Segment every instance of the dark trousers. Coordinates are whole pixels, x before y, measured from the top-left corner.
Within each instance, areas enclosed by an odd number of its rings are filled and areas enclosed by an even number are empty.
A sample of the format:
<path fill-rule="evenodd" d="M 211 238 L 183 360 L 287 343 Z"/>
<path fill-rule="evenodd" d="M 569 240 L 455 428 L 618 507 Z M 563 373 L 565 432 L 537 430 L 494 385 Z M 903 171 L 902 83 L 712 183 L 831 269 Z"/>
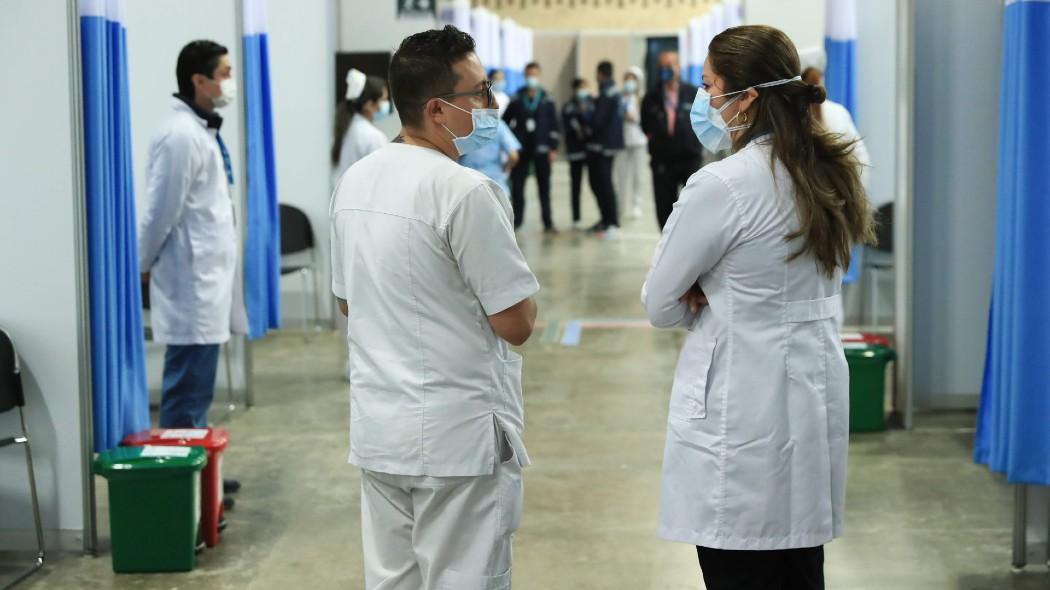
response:
<path fill-rule="evenodd" d="M 821 546 L 813 548 L 765 551 L 738 551 L 713 549 L 698 547 L 697 552 L 707 590 L 825 590 L 823 573 L 824 553 Z"/>
<path fill-rule="evenodd" d="M 601 224 L 606 227 L 619 226 L 617 206 L 617 199 L 613 182 L 613 156 L 607 156 L 599 152 L 589 152 L 587 161 L 588 177 L 591 188 L 596 197 L 601 215 Z"/>
<path fill-rule="evenodd" d="M 700 158 L 699 159 L 669 162 L 659 162 L 653 161 L 651 165 L 653 179 L 655 206 L 659 225 L 662 230 L 668 219 L 679 196 L 680 192 L 687 182 L 690 176 L 700 168 Z"/>
<path fill-rule="evenodd" d="M 524 222 L 525 202 L 525 183 L 529 173 L 530 164 L 534 167 L 538 188 L 543 223 L 545 228 L 553 227 L 550 202 L 550 187 L 551 165 L 548 152 L 537 152 L 533 150 L 521 150 L 520 155 L 520 160 L 511 172 L 511 196 L 514 214 L 515 229 L 519 228 Z"/>
<path fill-rule="evenodd" d="M 581 204 L 582 184 L 584 172 L 587 165 L 586 159 L 580 159 L 578 160 L 570 160 L 571 202 L 572 208 L 572 216 L 573 222 L 579 222 L 581 219 Z"/>
<path fill-rule="evenodd" d="M 220 345 L 216 344 L 202 345 L 168 345 L 166 349 L 162 389 L 162 397 L 159 415 L 159 427 L 164 428 L 202 428 L 207 426 L 207 412 L 213 400 Z"/>

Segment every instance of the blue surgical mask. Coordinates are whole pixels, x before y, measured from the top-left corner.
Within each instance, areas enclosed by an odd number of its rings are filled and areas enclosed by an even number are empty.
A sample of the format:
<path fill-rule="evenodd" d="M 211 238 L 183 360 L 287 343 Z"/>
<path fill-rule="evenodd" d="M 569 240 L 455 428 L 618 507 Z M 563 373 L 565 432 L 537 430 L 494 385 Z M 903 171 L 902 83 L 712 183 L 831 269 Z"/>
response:
<path fill-rule="evenodd" d="M 623 87 L 624 92 L 628 94 L 635 94 L 638 90 L 638 82 L 633 79 L 625 80 Z"/>
<path fill-rule="evenodd" d="M 500 93 L 504 93 L 506 89 L 506 84 L 505 80 L 500 80 L 492 82 L 492 88 L 493 92 Z"/>
<path fill-rule="evenodd" d="M 540 79 L 535 76 L 531 76 L 526 79 L 526 86 L 532 89 L 536 89 L 540 87 Z"/>
<path fill-rule="evenodd" d="M 378 109 L 374 116 L 374 121 L 380 121 L 384 119 L 390 115 L 391 111 L 391 104 L 389 100 L 385 100 L 378 103 Z"/>
<path fill-rule="evenodd" d="M 660 68 L 659 75 L 661 82 L 667 82 L 673 80 L 675 76 L 673 68 L 664 67 L 666 68 Z"/>
<path fill-rule="evenodd" d="M 458 137 L 445 126 L 446 130 L 453 136 L 453 143 L 460 156 L 478 151 L 495 139 L 498 133 L 499 125 L 499 114 L 498 109 L 490 108 L 477 108 L 469 111 L 440 98 L 445 104 L 471 115 L 473 128 L 472 132 L 468 136 Z"/>
<path fill-rule="evenodd" d="M 576 96 L 579 101 L 585 101 L 590 99 L 591 95 L 589 91 L 584 89 L 580 89 L 576 91 Z"/>
<path fill-rule="evenodd" d="M 716 152 L 730 148 L 732 144 L 731 133 L 740 130 L 750 128 L 751 124 L 731 126 L 732 122 L 739 116 L 739 112 L 728 122 L 723 119 L 722 114 L 730 105 L 738 100 L 739 96 L 727 101 L 717 109 L 710 104 L 711 99 L 741 94 L 752 88 L 764 88 L 776 86 L 802 80 L 800 76 L 756 85 L 739 91 L 717 95 L 713 97 L 702 87 L 698 91 L 690 111 L 690 121 L 694 132 L 701 144 L 709 151 Z"/>

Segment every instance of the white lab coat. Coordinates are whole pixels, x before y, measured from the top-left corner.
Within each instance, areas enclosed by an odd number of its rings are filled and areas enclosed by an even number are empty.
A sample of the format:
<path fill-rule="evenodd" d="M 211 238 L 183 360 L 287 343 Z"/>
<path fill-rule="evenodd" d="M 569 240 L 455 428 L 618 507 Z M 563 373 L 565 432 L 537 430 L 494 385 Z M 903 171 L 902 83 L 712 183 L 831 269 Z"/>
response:
<path fill-rule="evenodd" d="M 333 171 L 331 181 L 333 191 L 338 186 L 340 178 L 353 164 L 390 142 L 389 138 L 362 114 L 355 114 L 344 136 L 341 149 L 339 163 Z"/>
<path fill-rule="evenodd" d="M 667 539 L 705 547 L 734 550 L 772 550 L 820 546 L 843 533 L 848 431 L 848 371 L 833 317 L 840 297 L 840 271 L 831 277 L 822 274 L 809 254 L 788 262 L 800 242 L 783 240 L 798 225 L 790 177 L 778 162 L 775 175 L 771 170 L 769 147 L 756 141 L 725 160 L 710 164 L 691 177 L 666 226 L 642 292 L 643 303 L 653 326 L 689 328 L 676 370 L 670 404 L 660 506 L 660 535 Z M 678 299 L 697 281 L 710 301 L 695 317 Z"/>
<path fill-rule="evenodd" d="M 239 236 L 235 224 L 233 202 L 216 134 L 183 100 L 175 98 L 172 111 L 152 140 L 148 157 L 147 204 L 140 223 L 139 240 L 140 270 L 151 272 L 150 291 L 152 331 L 156 342 L 178 345 L 223 343 L 228 340 L 232 331 L 241 334 L 248 332 L 242 292 L 237 278 Z"/>

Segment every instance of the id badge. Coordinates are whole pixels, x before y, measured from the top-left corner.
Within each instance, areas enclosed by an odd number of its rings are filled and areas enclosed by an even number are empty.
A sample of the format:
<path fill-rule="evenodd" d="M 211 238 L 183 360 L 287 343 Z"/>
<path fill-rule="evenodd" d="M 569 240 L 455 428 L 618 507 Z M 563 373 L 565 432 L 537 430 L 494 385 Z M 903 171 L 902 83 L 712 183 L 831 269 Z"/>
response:
<path fill-rule="evenodd" d="M 535 132 L 536 126 L 535 120 L 530 118 L 526 122 L 526 132 L 531 133 Z"/>

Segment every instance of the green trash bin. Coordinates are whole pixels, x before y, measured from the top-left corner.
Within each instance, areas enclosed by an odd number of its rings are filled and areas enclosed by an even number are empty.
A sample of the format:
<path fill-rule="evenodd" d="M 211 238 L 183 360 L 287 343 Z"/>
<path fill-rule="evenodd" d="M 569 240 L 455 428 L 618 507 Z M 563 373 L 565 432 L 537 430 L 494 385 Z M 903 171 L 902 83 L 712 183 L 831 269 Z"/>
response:
<path fill-rule="evenodd" d="M 885 430 L 885 378 L 887 364 L 896 359 L 894 350 L 885 346 L 862 343 L 846 343 L 844 348 L 849 370 L 850 384 L 849 388 L 850 400 L 849 423 L 851 432 L 876 432 Z"/>
<path fill-rule="evenodd" d="M 139 447 L 122 447 L 100 454 L 94 463 L 94 472 L 108 479 L 113 570 L 118 573 L 143 572 L 179 572 L 192 570 L 196 564 L 196 549 L 200 516 L 200 475 L 207 461 L 205 450 L 198 447 L 143 446 Z"/>

